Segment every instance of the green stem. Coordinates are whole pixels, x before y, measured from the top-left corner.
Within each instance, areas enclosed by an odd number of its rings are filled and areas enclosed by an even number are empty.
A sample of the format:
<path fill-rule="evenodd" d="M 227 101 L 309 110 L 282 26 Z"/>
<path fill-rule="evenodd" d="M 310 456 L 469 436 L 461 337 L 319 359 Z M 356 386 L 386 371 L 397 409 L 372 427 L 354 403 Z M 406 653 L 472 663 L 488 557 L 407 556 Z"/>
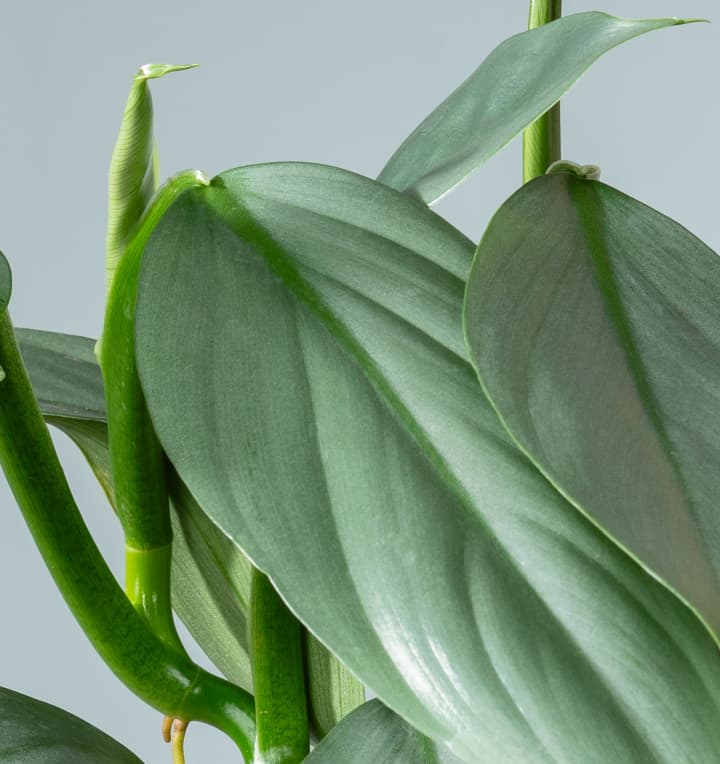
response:
<path fill-rule="evenodd" d="M 523 182 L 527 183 L 534 178 L 544 174 L 550 165 L 561 158 L 561 128 L 560 103 L 558 103 L 547 112 L 530 125 L 523 133 Z M 530 7 L 528 29 L 534 29 L 561 17 L 562 13 L 562 0 L 531 0 Z"/>
<path fill-rule="evenodd" d="M 138 615 L 117 583 L 93 541 L 76 506 L 41 414 L 19 352 L 9 316 L 4 310 L 0 316 L 0 366 L 6 374 L 0 383 L 0 463 L 41 554 L 58 587 L 79 624 L 106 664 L 130 690 L 162 713 L 184 720 L 197 720 L 211 724 L 225 732 L 235 741 L 248 762 L 252 761 L 254 730 L 253 698 L 245 691 L 200 669 L 187 658 L 161 641 L 151 630 L 146 620 Z"/>
<path fill-rule="evenodd" d="M 257 569 L 253 569 L 251 596 L 251 635 L 250 644 L 256 707 L 257 731 L 256 750 L 260 761 L 275 764 L 298 764 L 309 754 L 309 728 L 305 693 L 300 624 L 286 606 L 267 577 Z"/>
<path fill-rule="evenodd" d="M 169 181 L 158 193 L 138 225 L 136 234 L 117 263 L 107 303 L 103 335 L 97 351 L 104 378 L 108 417 L 108 438 L 117 511 L 125 534 L 126 554 L 126 592 L 137 609 L 147 617 L 158 636 L 176 649 L 184 650 L 176 631 L 172 613 L 169 584 L 172 536 L 163 452 L 154 430 L 139 381 L 135 360 L 134 315 L 141 261 L 148 238 L 163 215 L 176 198 L 187 189 L 205 184 L 207 179 L 195 172 L 184 172 Z"/>

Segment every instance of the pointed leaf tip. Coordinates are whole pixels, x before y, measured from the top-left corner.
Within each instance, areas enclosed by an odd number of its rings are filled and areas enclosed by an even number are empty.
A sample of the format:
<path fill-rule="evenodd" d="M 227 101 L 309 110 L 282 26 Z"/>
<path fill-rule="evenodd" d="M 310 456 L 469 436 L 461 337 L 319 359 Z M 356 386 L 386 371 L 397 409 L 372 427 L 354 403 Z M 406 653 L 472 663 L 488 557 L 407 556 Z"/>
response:
<path fill-rule="evenodd" d="M 135 79 L 144 79 L 144 80 L 160 78 L 170 73 L 191 69 L 200 66 L 196 63 L 191 64 L 184 64 L 180 65 L 168 64 L 146 64 L 140 67 Z"/>

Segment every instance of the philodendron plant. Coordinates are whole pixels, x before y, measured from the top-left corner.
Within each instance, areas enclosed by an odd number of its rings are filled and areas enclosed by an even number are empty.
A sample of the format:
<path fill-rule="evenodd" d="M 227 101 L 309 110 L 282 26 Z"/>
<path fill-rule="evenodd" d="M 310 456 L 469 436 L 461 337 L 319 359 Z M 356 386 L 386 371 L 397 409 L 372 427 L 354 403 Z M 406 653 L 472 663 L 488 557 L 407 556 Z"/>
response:
<path fill-rule="evenodd" d="M 531 2 L 530 29 L 503 42 L 399 147 L 376 180 L 333 167 L 298 162 L 242 166 L 210 178 L 198 171 L 182 172 L 158 187 L 149 82 L 184 66 L 146 65 L 134 78 L 111 166 L 105 322 L 100 340 L 11 327 L 9 266 L 0 256 L 0 462 L 48 568 L 82 628 L 112 672 L 160 714 L 177 763 L 188 722 L 204 721 L 231 735 L 244 762 L 332 764 L 709 764 L 720 761 L 720 427 L 720 259 L 677 222 L 600 181 L 600 170 L 561 157 L 559 99 L 596 58 L 615 46 L 650 31 L 686 23 L 677 19 L 621 20 L 596 11 L 561 17 L 559 0 Z M 7 689 L 0 692 L 0 761 L 137 762 L 128 750 L 67 713 Z M 429 207 L 522 131 L 524 183 L 497 211 L 477 247 Z M 126 552 L 126 590 L 117 585 L 81 519 L 50 441 L 47 422 L 69 434 L 89 461 L 123 527 Z M 190 660 L 174 627 L 174 609 L 223 676 L 202 670 Z"/>

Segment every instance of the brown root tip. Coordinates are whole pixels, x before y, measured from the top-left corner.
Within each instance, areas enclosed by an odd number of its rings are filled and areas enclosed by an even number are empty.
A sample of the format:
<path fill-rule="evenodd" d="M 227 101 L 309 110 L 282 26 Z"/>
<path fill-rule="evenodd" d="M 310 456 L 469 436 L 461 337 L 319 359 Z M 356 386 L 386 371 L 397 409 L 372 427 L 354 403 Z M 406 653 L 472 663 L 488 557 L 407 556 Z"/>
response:
<path fill-rule="evenodd" d="M 168 744 L 171 740 L 171 734 L 172 730 L 173 722 L 174 721 L 172 717 L 167 716 L 163 718 L 162 725 L 162 734 L 163 740 Z"/>

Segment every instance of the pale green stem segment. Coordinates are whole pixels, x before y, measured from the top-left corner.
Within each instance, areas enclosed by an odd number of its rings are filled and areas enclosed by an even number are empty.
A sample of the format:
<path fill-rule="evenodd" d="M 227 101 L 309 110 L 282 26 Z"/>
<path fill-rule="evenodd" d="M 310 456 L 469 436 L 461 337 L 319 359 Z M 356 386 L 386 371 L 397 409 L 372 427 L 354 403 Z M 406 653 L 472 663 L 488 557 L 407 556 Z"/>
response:
<path fill-rule="evenodd" d="M 153 632 L 169 646 L 184 651 L 175 627 L 171 605 L 170 571 L 172 558 L 172 543 L 150 550 L 137 550 L 126 545 L 125 554 L 125 591 L 130 601 L 138 612 L 146 618 Z"/>
<path fill-rule="evenodd" d="M 160 638 L 176 649 L 183 651 L 173 620 L 170 595 L 171 542 L 172 536 L 163 452 L 153 428 L 138 377 L 135 358 L 134 315 L 140 266 L 147 241 L 158 222 L 175 199 L 187 189 L 208 184 L 208 179 L 199 172 L 186 171 L 173 178 L 159 190 L 141 220 L 118 265 L 108 298 L 102 340 L 97 351 L 104 379 L 108 418 L 108 438 L 117 511 L 125 534 L 126 554 L 126 592 L 137 609 L 146 616 Z"/>
<path fill-rule="evenodd" d="M 320 740 L 329 733 L 345 716 L 365 702 L 365 692 L 363 684 L 322 644 L 308 632 L 303 631 L 303 645 L 305 661 L 306 690 L 309 716 L 312 731 Z"/>
<path fill-rule="evenodd" d="M 523 182 L 527 183 L 534 178 L 544 174 L 549 166 L 561 157 L 561 127 L 560 102 L 531 124 L 523 133 Z M 530 7 L 528 28 L 532 30 L 561 17 L 562 13 L 562 0 L 531 0 Z"/>
<path fill-rule="evenodd" d="M 305 693 L 300 624 L 286 606 L 266 575 L 253 568 L 251 590 L 251 624 L 250 645 L 256 706 L 257 734 L 255 749 L 257 760 L 265 764 L 299 764 L 309 754 L 309 729 Z"/>
<path fill-rule="evenodd" d="M 165 644 L 153 633 L 145 619 L 138 615 L 117 583 L 93 541 L 76 506 L 41 414 L 19 352 L 8 313 L 4 309 L 0 314 L 0 364 L 6 375 L 0 383 L 0 463 L 41 554 L 58 587 L 79 624 L 107 665 L 129 689 L 163 714 L 187 721 L 199 720 L 219 728 L 235 741 L 247 761 L 252 762 L 255 730 L 253 697 L 245 691 L 202 670 L 182 654 Z"/>
<path fill-rule="evenodd" d="M 110 166 L 108 196 L 108 219 L 106 243 L 106 287 L 109 292 L 117 265 L 130 237 L 156 189 L 157 183 L 157 157 L 153 135 L 153 108 L 147 80 L 158 78 L 172 72 L 188 69 L 197 65 L 150 64 L 141 67 L 135 77 L 129 94 Z"/>

